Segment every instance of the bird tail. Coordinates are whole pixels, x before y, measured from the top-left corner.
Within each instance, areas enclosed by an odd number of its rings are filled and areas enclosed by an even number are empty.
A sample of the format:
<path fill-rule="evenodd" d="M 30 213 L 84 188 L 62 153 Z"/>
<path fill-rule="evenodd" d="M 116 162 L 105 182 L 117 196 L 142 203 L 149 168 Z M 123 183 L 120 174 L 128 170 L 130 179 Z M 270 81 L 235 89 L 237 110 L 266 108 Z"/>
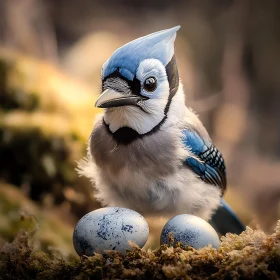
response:
<path fill-rule="evenodd" d="M 226 233 L 230 233 L 239 234 L 246 229 L 244 225 L 236 215 L 227 203 L 221 198 L 221 205 L 216 211 L 209 222 L 215 229 L 219 234 L 225 235 Z"/>

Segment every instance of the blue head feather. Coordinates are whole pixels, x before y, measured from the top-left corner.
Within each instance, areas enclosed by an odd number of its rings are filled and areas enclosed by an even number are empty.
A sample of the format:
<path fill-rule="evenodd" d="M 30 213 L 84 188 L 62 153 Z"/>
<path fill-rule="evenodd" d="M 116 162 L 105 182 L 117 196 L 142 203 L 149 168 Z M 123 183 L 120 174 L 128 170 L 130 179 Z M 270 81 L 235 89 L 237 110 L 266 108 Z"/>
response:
<path fill-rule="evenodd" d="M 176 33 L 180 28 L 180 26 L 177 26 L 170 29 L 159 31 L 143 37 L 139 38 L 128 43 L 116 50 L 108 60 L 104 63 L 102 72 L 102 76 L 106 77 L 115 71 L 115 70 L 119 69 L 120 74 L 129 80 L 133 80 L 138 67 L 141 61 L 145 59 L 159 59 L 165 67 L 174 55 L 174 42 L 176 37 Z"/>

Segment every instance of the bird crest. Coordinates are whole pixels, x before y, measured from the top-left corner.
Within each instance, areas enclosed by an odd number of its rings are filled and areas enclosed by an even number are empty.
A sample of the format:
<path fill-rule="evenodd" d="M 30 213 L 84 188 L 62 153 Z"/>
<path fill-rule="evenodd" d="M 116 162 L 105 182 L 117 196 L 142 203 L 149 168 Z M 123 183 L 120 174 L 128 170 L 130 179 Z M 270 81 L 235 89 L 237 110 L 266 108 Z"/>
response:
<path fill-rule="evenodd" d="M 180 25 L 172 28 L 156 32 L 143 37 L 141 37 L 128 43 L 116 50 L 108 60 L 104 64 L 102 68 L 102 77 L 104 78 L 108 76 L 114 72 L 114 71 L 118 70 L 122 76 L 131 81 L 132 81 L 140 63 L 142 61 L 145 59 L 158 59 L 165 66 L 169 63 L 172 58 L 174 54 L 174 43 L 176 36 L 176 32 L 180 29 Z"/>

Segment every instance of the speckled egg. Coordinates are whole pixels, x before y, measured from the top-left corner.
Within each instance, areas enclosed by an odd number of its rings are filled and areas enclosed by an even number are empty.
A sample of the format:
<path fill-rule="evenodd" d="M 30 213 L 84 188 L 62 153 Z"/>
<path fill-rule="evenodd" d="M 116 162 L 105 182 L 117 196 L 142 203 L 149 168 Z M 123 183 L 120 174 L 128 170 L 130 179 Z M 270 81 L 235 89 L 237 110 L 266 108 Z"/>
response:
<path fill-rule="evenodd" d="M 73 242 L 76 252 L 80 255 L 86 255 L 91 256 L 97 251 L 102 253 L 105 250 L 116 250 L 125 253 L 127 249 L 132 249 L 127 241 L 132 241 L 142 248 L 146 243 L 149 233 L 149 228 L 147 223 L 143 216 L 132 210 L 124 208 L 114 207 L 106 207 L 91 212 L 82 217 L 76 225 L 73 235 Z"/>
<path fill-rule="evenodd" d="M 181 214 L 170 219 L 165 225 L 161 233 L 160 244 L 165 244 L 172 245 L 180 242 L 185 245 L 188 245 L 196 249 L 202 248 L 210 244 L 213 247 L 218 249 L 220 245 L 220 241 L 217 233 L 213 227 L 208 223 L 204 220 L 196 216 L 185 214 Z M 169 234 L 171 234 L 174 239 L 174 244 L 170 239 Z"/>

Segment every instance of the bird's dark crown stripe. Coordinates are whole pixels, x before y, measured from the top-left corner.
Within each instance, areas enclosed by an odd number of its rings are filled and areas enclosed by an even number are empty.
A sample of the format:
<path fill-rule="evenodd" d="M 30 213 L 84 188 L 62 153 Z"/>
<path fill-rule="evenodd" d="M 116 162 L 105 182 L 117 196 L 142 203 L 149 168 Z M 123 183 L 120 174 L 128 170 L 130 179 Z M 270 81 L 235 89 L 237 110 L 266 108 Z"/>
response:
<path fill-rule="evenodd" d="M 131 128 L 127 127 L 123 127 L 117 130 L 116 132 L 112 133 L 109 128 L 109 125 L 105 123 L 103 118 L 103 122 L 107 129 L 108 133 L 112 135 L 115 140 L 119 143 L 124 144 L 128 144 L 135 140 L 152 134 L 158 131 L 167 119 L 167 115 L 171 104 L 172 99 L 176 93 L 178 89 L 179 85 L 179 76 L 175 56 L 174 54 L 170 62 L 166 66 L 166 72 L 169 84 L 169 94 L 168 101 L 164 110 L 164 117 L 153 129 L 148 132 L 143 134 L 139 134 L 138 132 Z M 122 76 L 117 69 L 104 79 L 102 86 L 102 90 L 104 90 L 103 86 L 105 81 L 110 78 L 119 78 L 125 81 L 130 87 L 132 92 L 137 95 L 141 96 L 140 91 L 141 93 L 141 85 L 139 80 L 135 77 L 133 81 L 131 81 Z"/>

